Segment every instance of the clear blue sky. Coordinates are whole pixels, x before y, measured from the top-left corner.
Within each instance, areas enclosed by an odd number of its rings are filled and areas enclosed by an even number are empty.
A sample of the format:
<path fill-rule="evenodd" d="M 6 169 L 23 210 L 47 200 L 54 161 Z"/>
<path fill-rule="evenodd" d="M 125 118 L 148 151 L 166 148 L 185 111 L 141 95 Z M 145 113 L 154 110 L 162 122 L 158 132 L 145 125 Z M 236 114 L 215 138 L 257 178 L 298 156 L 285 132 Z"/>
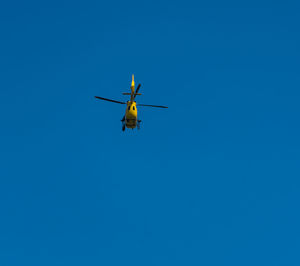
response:
<path fill-rule="evenodd" d="M 111 1 L 3 1 L 0 5 L 0 260 L 0 266 L 107 265 L 160 265 L 228 265 L 232 266 L 249 265 L 300 265 L 300 220 L 299 207 L 300 145 L 299 104 L 300 66 L 299 1 L 120 1 Z M 125 106 L 94 100 L 94 95 L 122 100 L 127 98 L 120 93 L 129 90 L 131 74 L 135 74 L 137 83 L 142 83 L 140 103 L 166 105 L 169 109 L 139 108 L 140 117 L 143 121 L 141 130 L 121 132 L 121 120 Z"/>

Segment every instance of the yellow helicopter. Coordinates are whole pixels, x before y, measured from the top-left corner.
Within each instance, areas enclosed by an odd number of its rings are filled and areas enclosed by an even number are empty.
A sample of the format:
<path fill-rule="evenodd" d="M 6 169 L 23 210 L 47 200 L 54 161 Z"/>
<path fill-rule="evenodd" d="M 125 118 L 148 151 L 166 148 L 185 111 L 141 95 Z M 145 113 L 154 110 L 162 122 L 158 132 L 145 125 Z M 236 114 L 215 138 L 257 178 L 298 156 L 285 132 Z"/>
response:
<path fill-rule="evenodd" d="M 136 127 L 140 130 L 140 126 L 141 120 L 138 120 L 137 111 L 137 106 L 144 106 L 162 108 L 169 108 L 165 106 L 150 105 L 142 104 L 137 104 L 134 98 L 138 95 L 142 95 L 139 92 L 141 85 L 140 83 L 137 87 L 135 91 L 135 88 L 134 75 L 132 75 L 131 89 L 131 93 L 123 93 L 123 95 L 130 95 L 130 100 L 126 102 L 123 102 L 105 98 L 97 96 L 94 97 L 101 100 L 103 100 L 120 104 L 125 104 L 127 105 L 126 109 L 125 114 L 121 121 L 122 123 L 122 129 L 124 132 L 126 127 L 129 128 L 133 129 Z"/>

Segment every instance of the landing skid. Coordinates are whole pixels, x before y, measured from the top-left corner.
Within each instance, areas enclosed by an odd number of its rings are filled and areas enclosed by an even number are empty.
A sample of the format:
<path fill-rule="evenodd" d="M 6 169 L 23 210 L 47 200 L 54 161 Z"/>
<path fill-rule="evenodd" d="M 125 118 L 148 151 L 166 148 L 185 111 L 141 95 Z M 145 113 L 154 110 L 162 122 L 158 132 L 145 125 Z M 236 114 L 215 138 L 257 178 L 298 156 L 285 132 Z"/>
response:
<path fill-rule="evenodd" d="M 140 127 L 140 123 L 143 121 L 139 120 L 137 122 L 137 128 L 139 131 Z"/>
<path fill-rule="evenodd" d="M 124 132 L 126 127 L 124 121 L 125 123 L 125 116 L 124 116 L 121 121 L 122 123 L 122 132 L 123 130 Z"/>
<path fill-rule="evenodd" d="M 125 120 L 125 116 L 124 116 L 121 121 L 122 123 L 122 131 L 125 131 L 126 127 Z M 140 124 L 142 121 L 141 120 L 137 120 L 137 124 L 136 124 L 138 131 L 140 128 Z"/>

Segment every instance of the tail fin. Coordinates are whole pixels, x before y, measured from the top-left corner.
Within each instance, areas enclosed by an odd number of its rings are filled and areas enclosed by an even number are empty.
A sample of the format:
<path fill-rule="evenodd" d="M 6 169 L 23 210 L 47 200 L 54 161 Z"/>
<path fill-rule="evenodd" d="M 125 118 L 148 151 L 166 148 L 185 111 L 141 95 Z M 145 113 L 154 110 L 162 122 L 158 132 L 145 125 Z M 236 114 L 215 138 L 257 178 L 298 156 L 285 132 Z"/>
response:
<path fill-rule="evenodd" d="M 132 76 L 131 89 L 133 87 L 134 88 L 135 87 L 134 76 L 133 74 Z"/>
<path fill-rule="evenodd" d="M 134 97 L 135 88 L 134 75 L 132 75 L 131 90 L 131 101 L 133 101 Z"/>

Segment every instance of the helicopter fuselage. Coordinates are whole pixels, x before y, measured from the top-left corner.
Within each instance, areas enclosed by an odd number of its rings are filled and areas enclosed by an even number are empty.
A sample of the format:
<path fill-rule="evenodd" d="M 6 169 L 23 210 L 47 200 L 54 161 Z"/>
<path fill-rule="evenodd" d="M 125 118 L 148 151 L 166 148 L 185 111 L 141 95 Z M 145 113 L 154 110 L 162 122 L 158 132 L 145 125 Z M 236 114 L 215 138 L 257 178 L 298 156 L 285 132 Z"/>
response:
<path fill-rule="evenodd" d="M 125 124 L 127 128 L 132 128 L 132 129 L 136 127 L 137 125 L 137 111 L 136 102 L 134 101 L 128 101 L 127 103 L 125 115 Z"/>

